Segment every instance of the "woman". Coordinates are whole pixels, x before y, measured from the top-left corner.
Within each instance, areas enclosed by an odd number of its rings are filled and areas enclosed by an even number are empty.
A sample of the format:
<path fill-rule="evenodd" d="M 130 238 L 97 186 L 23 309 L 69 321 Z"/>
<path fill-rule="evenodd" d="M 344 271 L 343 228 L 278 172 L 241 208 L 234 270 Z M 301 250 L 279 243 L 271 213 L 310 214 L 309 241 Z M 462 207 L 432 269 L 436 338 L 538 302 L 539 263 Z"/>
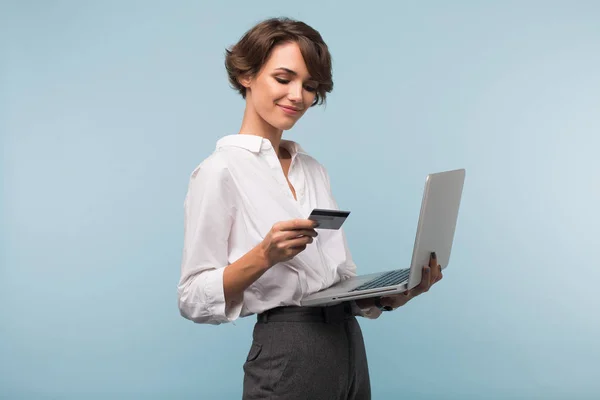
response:
<path fill-rule="evenodd" d="M 357 274 L 343 230 L 316 230 L 315 222 L 305 219 L 313 208 L 338 209 L 326 169 L 296 142 L 282 139 L 282 133 L 290 129 L 309 108 L 322 103 L 333 87 L 330 54 L 319 33 L 304 23 L 288 19 L 269 19 L 253 27 L 227 53 L 225 62 L 231 84 L 245 100 L 246 107 L 239 133 L 220 137 L 213 153 L 192 172 L 185 201 L 185 230 L 181 278 L 178 287 L 180 313 L 196 323 L 221 324 L 254 314 L 258 317 L 253 334 L 253 342 L 244 365 L 243 399 L 370 399 L 370 381 L 362 334 L 355 316 L 377 319 L 384 310 L 395 309 L 426 290 L 443 276 L 433 257 L 430 266 L 424 266 L 423 280 L 418 287 L 404 294 L 325 307 L 299 307 L 302 297 Z"/>

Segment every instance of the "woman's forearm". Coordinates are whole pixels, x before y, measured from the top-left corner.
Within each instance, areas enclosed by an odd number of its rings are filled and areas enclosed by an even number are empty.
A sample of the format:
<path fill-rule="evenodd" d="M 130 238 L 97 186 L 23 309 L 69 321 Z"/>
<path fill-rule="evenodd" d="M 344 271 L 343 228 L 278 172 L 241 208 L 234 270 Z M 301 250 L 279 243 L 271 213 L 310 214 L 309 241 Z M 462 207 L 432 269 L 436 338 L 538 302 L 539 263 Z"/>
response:
<path fill-rule="evenodd" d="M 223 273 L 223 285 L 225 301 L 226 304 L 236 303 L 241 301 L 244 290 L 252 284 L 270 268 L 268 261 L 260 244 L 259 244 L 239 259 L 226 267 Z"/>

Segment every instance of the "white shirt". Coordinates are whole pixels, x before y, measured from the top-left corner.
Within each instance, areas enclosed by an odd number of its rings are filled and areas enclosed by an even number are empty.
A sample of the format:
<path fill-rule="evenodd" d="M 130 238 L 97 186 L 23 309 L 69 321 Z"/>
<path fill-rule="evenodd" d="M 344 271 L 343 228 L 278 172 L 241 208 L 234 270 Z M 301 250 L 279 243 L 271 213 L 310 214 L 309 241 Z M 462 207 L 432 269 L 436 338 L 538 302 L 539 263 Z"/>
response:
<path fill-rule="evenodd" d="M 217 143 L 215 151 L 195 168 L 191 175 L 184 203 L 184 242 L 180 281 L 178 285 L 178 304 L 182 316 L 197 323 L 220 324 L 280 306 L 299 305 L 303 297 L 328 287 L 343 279 L 356 275 L 356 266 L 352 260 L 343 228 L 338 230 L 319 230 L 313 242 L 291 260 L 275 264 L 244 291 L 242 302 L 225 305 L 223 283 L 224 267 L 234 262 L 260 243 L 276 222 L 298 218 L 307 218 L 313 208 L 339 209 L 332 194 L 328 174 L 324 166 L 304 151 L 297 142 L 281 140 L 281 146 L 287 149 L 292 156 L 288 177 L 298 196 L 295 200 L 285 177 L 280 162 L 270 141 L 259 136 L 243 134 L 223 136 Z M 354 314 L 376 319 L 382 313 L 375 307 L 362 311 L 353 303 Z"/>

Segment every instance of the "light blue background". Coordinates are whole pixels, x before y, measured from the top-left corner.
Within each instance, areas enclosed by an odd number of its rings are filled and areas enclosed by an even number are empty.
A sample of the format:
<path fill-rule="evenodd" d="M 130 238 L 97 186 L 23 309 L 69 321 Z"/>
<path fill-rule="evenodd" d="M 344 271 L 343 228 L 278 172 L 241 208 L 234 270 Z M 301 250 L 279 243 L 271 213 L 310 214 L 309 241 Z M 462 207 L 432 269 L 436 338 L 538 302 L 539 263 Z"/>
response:
<path fill-rule="evenodd" d="M 224 50 L 261 18 L 285 15 L 304 20 L 320 31 L 333 53 L 335 87 L 326 107 L 311 110 L 285 137 L 298 141 L 329 169 L 339 207 L 353 211 L 345 226 L 360 273 L 408 265 L 425 175 L 430 172 L 466 167 L 467 178 L 451 264 L 439 286 L 400 310 L 375 321 L 361 320 L 369 357 L 374 399 L 591 399 L 600 397 L 599 216 L 600 192 L 600 7 L 598 2 L 337 2 L 320 0 L 299 2 L 17 1 L 1 2 L 0 116 L 2 139 L 2 264 L 0 279 L 0 397 L 10 399 L 240 399 L 243 364 L 249 347 L 254 317 L 223 326 L 195 325 L 178 315 L 176 295 L 183 236 L 183 201 L 191 169 L 212 152 L 219 137 L 238 132 L 245 103 L 228 85 L 223 64 Z"/>

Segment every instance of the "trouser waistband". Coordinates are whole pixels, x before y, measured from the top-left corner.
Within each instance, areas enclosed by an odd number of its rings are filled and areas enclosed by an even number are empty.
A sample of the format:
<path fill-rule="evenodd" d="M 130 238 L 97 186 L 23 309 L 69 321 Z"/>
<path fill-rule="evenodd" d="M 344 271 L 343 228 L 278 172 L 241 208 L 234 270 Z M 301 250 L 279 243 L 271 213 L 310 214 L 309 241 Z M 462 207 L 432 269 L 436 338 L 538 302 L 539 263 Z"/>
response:
<path fill-rule="evenodd" d="M 340 322 L 353 317 L 352 309 L 350 303 L 345 302 L 333 306 L 317 307 L 309 307 L 287 306 L 273 308 L 257 315 L 257 321 L 262 323 L 275 322 Z"/>

